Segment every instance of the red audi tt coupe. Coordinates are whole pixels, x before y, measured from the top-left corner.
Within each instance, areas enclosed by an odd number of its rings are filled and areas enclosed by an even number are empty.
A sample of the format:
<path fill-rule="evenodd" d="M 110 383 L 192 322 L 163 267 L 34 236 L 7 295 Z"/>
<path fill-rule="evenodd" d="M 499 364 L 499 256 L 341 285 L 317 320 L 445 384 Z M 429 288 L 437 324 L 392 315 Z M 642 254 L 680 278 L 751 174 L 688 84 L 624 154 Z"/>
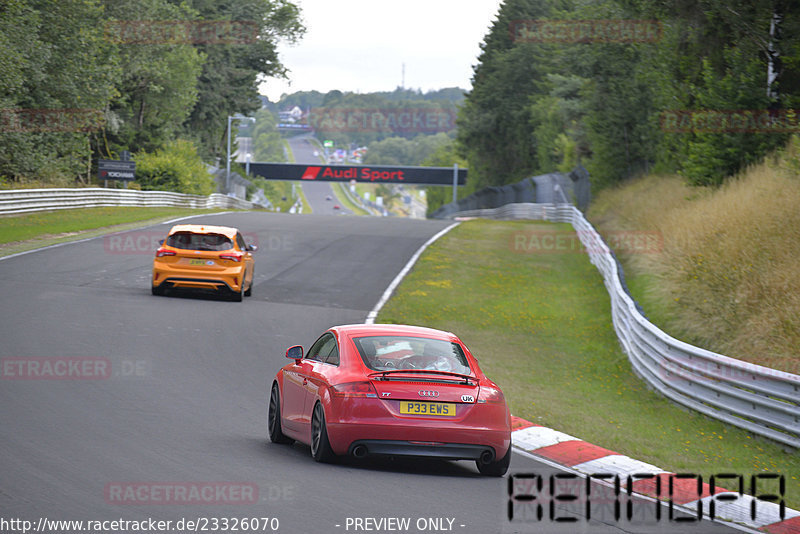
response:
<path fill-rule="evenodd" d="M 509 467 L 511 452 L 510 413 L 501 389 L 483 374 L 473 356 L 459 338 L 450 333 L 415 326 L 359 324 L 333 327 L 316 340 L 306 353 L 300 345 L 288 348 L 285 356 L 293 361 L 280 369 L 271 385 L 268 414 L 269 438 L 274 443 L 290 443 L 295 440 L 310 445 L 313 459 L 328 463 L 343 454 L 360 458 L 370 455 L 421 456 L 453 460 L 464 459 L 475 460 L 480 473 L 491 476 L 503 476 Z"/>

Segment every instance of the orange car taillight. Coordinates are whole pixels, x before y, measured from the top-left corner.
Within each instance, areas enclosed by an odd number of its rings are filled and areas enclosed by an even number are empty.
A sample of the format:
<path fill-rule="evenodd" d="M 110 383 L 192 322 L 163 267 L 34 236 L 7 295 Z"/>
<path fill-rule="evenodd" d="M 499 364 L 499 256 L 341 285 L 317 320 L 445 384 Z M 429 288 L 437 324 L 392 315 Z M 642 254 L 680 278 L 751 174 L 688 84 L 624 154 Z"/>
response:
<path fill-rule="evenodd" d="M 502 404 L 505 402 L 503 393 L 498 389 L 493 387 L 485 386 L 481 386 L 479 392 L 477 403 Z"/>
<path fill-rule="evenodd" d="M 230 253 L 220 254 L 220 259 L 226 259 L 237 262 L 241 262 L 243 256 L 242 254 L 237 252 L 232 252 L 234 253 Z"/>
<path fill-rule="evenodd" d="M 173 251 L 168 249 L 163 248 L 159 248 L 156 252 L 156 257 L 173 256 L 177 255 L 175 254 L 177 253 Z"/>
<path fill-rule="evenodd" d="M 363 382 L 354 382 L 336 385 L 331 387 L 331 394 L 335 397 L 360 397 L 377 398 L 377 393 L 372 383 L 365 381 Z"/>

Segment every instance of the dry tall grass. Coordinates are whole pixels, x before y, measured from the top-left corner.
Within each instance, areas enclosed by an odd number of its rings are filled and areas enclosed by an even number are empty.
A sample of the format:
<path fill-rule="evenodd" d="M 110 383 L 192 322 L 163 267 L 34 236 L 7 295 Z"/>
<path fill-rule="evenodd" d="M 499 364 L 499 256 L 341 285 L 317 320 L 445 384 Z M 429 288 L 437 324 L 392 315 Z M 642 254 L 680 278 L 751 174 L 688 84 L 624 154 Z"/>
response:
<path fill-rule="evenodd" d="M 590 219 L 604 233 L 624 231 L 658 232 L 664 238 L 661 253 L 623 253 L 626 269 L 633 275 L 650 275 L 651 301 L 664 308 L 659 315 L 665 317 L 663 327 L 673 336 L 730 356 L 795 373 L 800 373 L 800 174 L 800 160 L 796 141 L 782 154 L 748 170 L 718 189 L 689 187 L 677 176 L 649 176 L 616 189 L 600 192 L 589 214 Z"/>

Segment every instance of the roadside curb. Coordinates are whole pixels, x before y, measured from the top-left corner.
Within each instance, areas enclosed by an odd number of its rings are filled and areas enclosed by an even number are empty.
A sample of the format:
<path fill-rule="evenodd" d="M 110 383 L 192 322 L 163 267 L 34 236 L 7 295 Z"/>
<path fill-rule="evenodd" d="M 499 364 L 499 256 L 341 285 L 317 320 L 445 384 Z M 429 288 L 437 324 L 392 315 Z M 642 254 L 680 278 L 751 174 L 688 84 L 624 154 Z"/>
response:
<path fill-rule="evenodd" d="M 654 466 L 592 444 L 564 433 L 512 416 L 512 445 L 517 448 L 587 475 L 603 474 L 618 475 L 627 490 L 626 478 L 638 475 L 653 475 L 648 478 L 635 479 L 632 483 L 634 493 L 665 501 L 669 500 L 663 494 L 659 496 L 656 491 L 656 476 L 661 480 L 661 487 L 669 484 L 670 475 L 674 474 Z M 675 504 L 688 511 L 706 511 L 713 505 L 714 516 L 718 519 L 739 524 L 771 534 L 800 534 L 800 511 L 784 508 L 782 514 L 779 504 L 755 498 L 749 495 L 728 490 L 717 486 L 713 488 L 706 483 L 702 483 L 702 492 L 697 492 L 697 480 L 693 478 L 675 479 L 672 499 Z M 756 512 L 754 520 L 752 510 Z M 697 499 L 699 493 L 703 498 Z"/>

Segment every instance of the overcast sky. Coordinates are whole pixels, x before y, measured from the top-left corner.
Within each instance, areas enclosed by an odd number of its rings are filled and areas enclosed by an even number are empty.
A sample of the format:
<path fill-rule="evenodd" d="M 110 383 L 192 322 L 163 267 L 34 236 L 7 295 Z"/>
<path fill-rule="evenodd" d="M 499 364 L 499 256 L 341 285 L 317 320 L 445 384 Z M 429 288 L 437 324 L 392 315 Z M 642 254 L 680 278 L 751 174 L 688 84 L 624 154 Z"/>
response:
<path fill-rule="evenodd" d="M 326 92 L 334 89 L 357 92 L 391 91 L 402 84 L 405 63 L 405 87 L 424 91 L 457 86 L 469 90 L 473 67 L 480 52 L 479 46 L 496 16 L 501 0 L 298 0 L 307 32 L 297 45 L 280 44 L 280 58 L 289 71 L 289 81 L 271 78 L 261 86 L 261 92 L 276 102 L 282 93 L 312 90 Z"/>

